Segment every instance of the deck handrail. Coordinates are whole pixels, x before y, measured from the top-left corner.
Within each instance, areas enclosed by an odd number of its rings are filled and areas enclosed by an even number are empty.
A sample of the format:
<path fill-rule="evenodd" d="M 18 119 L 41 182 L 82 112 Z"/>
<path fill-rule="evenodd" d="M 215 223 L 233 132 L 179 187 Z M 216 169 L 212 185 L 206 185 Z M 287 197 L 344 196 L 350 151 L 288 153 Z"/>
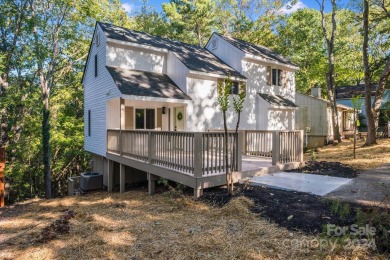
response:
<path fill-rule="evenodd" d="M 115 153 L 150 164 L 164 167 L 196 177 L 200 177 L 220 174 L 224 174 L 226 167 L 231 167 L 232 160 L 235 160 L 235 171 L 240 171 L 242 166 L 242 151 L 238 148 L 242 147 L 242 134 L 235 138 L 233 133 L 229 133 L 229 142 L 232 144 L 234 139 L 237 145 L 230 145 L 228 166 L 226 166 L 223 145 L 223 141 L 224 133 L 218 132 L 197 132 L 175 131 L 131 130 L 107 129 L 107 152 Z M 237 150 L 233 153 L 233 147 Z"/>

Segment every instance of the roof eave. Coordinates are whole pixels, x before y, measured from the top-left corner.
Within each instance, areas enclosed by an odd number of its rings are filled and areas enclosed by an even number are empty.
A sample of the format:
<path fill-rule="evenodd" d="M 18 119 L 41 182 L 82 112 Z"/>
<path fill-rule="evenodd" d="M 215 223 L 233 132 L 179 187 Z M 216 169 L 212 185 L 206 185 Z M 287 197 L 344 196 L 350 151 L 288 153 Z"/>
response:
<path fill-rule="evenodd" d="M 224 75 L 212 73 L 197 71 L 193 70 L 189 70 L 189 74 L 199 75 L 204 76 L 212 77 L 216 78 L 225 79 L 229 77 L 228 75 Z M 246 77 L 241 75 L 241 77 L 230 76 L 230 79 L 237 81 L 246 81 Z"/>
<path fill-rule="evenodd" d="M 283 63 L 273 60 L 263 58 L 249 53 L 245 53 L 244 58 L 244 59 L 248 59 L 256 61 L 259 61 L 267 64 L 280 66 L 283 67 L 288 68 L 293 70 L 295 71 L 300 69 L 298 68 L 300 67 L 289 64 Z"/>
<path fill-rule="evenodd" d="M 150 50 L 157 52 L 166 53 L 168 53 L 168 49 L 158 48 L 143 44 L 139 44 L 126 41 L 121 40 L 117 40 L 112 38 L 107 37 L 107 42 L 112 43 L 114 43 L 127 46 L 133 47 L 141 49 Z"/>
<path fill-rule="evenodd" d="M 188 99 L 167 98 L 158 97 L 142 96 L 134 95 L 122 94 L 122 98 L 131 100 L 148 101 L 160 102 L 173 103 L 178 103 L 189 104 L 191 101 L 192 103 L 192 99 L 188 96 Z"/>
<path fill-rule="evenodd" d="M 298 107 L 282 106 L 277 106 L 270 104 L 270 108 L 269 106 L 268 110 L 273 109 L 277 109 L 292 110 L 297 110 L 300 108 Z"/>

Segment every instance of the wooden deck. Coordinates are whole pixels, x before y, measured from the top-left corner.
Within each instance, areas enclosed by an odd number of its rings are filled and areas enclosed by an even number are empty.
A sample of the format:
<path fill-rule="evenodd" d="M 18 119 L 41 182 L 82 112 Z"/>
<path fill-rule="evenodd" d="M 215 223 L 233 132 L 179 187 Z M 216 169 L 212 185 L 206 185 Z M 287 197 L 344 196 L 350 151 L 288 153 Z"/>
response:
<path fill-rule="evenodd" d="M 148 173 L 149 189 L 152 194 L 154 189 L 154 181 L 160 177 L 168 179 L 185 185 L 194 188 L 194 197 L 202 195 L 202 189 L 226 184 L 225 170 L 233 161 L 235 166 L 234 177 L 235 182 L 243 178 L 265 173 L 279 171 L 297 166 L 303 159 L 303 131 L 242 131 L 236 136 L 233 132 L 228 133 L 229 146 L 228 157 L 230 158 L 226 166 L 225 159 L 225 150 L 223 144 L 224 132 L 174 132 L 154 131 L 120 130 L 109 129 L 107 133 L 107 152 L 106 156 L 110 161 L 120 163 L 120 192 L 124 191 L 125 170 L 124 166 L 128 166 Z M 108 191 L 113 190 L 113 163 L 109 164 Z"/>

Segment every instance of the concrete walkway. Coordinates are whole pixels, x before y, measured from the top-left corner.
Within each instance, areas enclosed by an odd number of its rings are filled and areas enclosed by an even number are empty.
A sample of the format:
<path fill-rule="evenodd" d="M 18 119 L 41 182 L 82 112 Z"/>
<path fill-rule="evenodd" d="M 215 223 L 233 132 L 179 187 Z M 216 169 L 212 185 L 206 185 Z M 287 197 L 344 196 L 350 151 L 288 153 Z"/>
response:
<path fill-rule="evenodd" d="M 262 186 L 266 186 L 279 189 L 296 191 L 309 193 L 317 195 L 323 196 L 342 186 L 352 181 L 352 179 L 343 178 L 327 176 L 319 175 L 298 173 L 292 172 L 282 172 L 280 173 L 268 174 L 266 175 L 253 177 L 250 179 L 251 185 Z"/>
<path fill-rule="evenodd" d="M 386 207 L 390 208 L 390 165 L 385 165 L 376 169 L 366 171 L 360 174 L 349 183 L 340 187 L 328 194 L 326 197 L 333 198 L 338 198 L 343 200 L 361 204 L 375 206 Z"/>

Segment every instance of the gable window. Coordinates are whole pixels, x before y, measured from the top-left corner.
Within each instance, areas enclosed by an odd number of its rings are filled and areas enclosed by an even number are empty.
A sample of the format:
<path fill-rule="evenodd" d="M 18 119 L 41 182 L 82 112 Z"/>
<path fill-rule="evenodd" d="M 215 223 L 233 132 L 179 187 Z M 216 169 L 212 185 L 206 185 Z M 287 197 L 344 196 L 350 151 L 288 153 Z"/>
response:
<path fill-rule="evenodd" d="M 98 75 L 98 57 L 96 53 L 95 57 L 94 62 L 95 67 L 94 65 L 95 71 L 95 77 L 99 76 Z"/>
<path fill-rule="evenodd" d="M 95 37 L 94 42 L 96 45 L 97 46 L 101 45 L 100 44 L 100 34 L 98 33 L 96 33 Z"/>
<path fill-rule="evenodd" d="M 211 48 L 214 49 L 212 50 L 217 49 L 217 39 L 213 39 L 211 42 Z"/>
<path fill-rule="evenodd" d="M 91 136 L 91 110 L 88 110 L 88 136 Z"/>

